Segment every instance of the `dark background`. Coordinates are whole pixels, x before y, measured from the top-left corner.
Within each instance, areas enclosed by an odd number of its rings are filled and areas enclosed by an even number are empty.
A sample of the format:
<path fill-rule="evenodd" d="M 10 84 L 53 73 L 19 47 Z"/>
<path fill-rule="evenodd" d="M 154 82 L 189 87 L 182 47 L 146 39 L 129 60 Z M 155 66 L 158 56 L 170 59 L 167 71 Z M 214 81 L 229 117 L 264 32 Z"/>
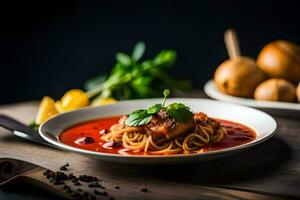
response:
<path fill-rule="evenodd" d="M 275 39 L 287 39 L 300 44 L 300 4 L 295 1 L 236 1 L 230 0 L 218 1 L 214 0 L 204 1 L 190 1 L 186 0 L 176 1 L 137 1 L 9 1 L 9 3 L 1 3 L 0 60 L 1 74 L 0 78 L 1 92 L 0 104 L 24 100 L 39 99 L 46 94 L 56 98 L 60 97 L 67 89 L 81 87 L 84 80 L 99 74 L 107 72 L 114 63 L 114 56 L 117 51 L 129 52 L 137 41 L 144 41 L 148 47 L 146 57 L 152 57 L 157 51 L 167 48 L 175 49 L 179 55 L 176 65 L 172 70 L 172 74 L 180 78 L 192 80 L 194 88 L 202 88 L 204 83 L 211 78 L 214 70 L 227 56 L 223 40 L 223 31 L 228 28 L 235 28 L 239 35 L 243 54 L 255 58 L 263 45 Z"/>

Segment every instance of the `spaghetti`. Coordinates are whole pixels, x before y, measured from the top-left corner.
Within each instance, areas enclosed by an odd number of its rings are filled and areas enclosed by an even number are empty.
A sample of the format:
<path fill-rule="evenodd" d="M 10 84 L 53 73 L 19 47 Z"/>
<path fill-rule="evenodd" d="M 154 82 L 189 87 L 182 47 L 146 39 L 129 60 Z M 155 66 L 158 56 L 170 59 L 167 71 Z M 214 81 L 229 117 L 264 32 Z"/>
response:
<path fill-rule="evenodd" d="M 149 154 L 166 154 L 189 153 L 193 153 L 202 152 L 205 145 L 216 143 L 222 140 L 226 134 L 226 130 L 216 121 L 199 112 L 194 114 L 189 126 L 187 127 L 168 116 L 164 113 L 160 113 L 153 117 L 152 121 L 148 124 L 139 126 L 126 126 L 125 123 L 127 116 L 123 116 L 119 121 L 120 122 L 111 126 L 109 133 L 103 135 L 101 138 L 108 142 L 117 142 L 122 144 L 124 148 Z M 161 134 L 161 132 L 157 133 L 157 129 L 153 129 L 153 123 L 155 123 L 154 125 L 158 125 L 160 129 L 165 127 L 168 131 L 167 134 Z M 181 130 L 181 126 L 184 126 L 181 132 L 172 132 L 173 129 Z M 161 116 L 164 116 L 163 123 L 155 118 L 163 119 Z M 169 125 L 166 128 L 166 123 Z M 161 115 L 160 118 L 158 116 Z"/>

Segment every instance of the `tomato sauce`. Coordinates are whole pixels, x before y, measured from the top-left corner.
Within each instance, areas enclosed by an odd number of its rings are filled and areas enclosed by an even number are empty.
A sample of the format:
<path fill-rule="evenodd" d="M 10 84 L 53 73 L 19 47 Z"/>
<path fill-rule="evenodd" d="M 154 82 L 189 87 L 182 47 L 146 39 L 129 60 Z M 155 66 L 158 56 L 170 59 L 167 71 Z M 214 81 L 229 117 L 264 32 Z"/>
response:
<path fill-rule="evenodd" d="M 116 145 L 112 142 L 107 142 L 101 139 L 102 135 L 107 133 L 112 125 L 118 123 L 120 116 L 115 117 L 111 117 L 94 120 L 78 124 L 67 129 L 60 134 L 59 139 L 61 142 L 70 146 L 92 151 L 107 153 L 120 154 L 119 151 L 125 149 L 120 145 Z M 255 131 L 248 127 L 244 125 L 238 123 L 220 119 L 214 119 L 221 124 L 222 127 L 226 129 L 227 134 L 221 141 L 217 143 L 204 146 L 204 151 L 211 151 L 223 149 L 232 147 L 244 144 L 253 141 L 256 137 Z M 135 152 L 130 150 L 125 152 L 129 154 L 140 155 L 144 155 L 144 152 Z"/>

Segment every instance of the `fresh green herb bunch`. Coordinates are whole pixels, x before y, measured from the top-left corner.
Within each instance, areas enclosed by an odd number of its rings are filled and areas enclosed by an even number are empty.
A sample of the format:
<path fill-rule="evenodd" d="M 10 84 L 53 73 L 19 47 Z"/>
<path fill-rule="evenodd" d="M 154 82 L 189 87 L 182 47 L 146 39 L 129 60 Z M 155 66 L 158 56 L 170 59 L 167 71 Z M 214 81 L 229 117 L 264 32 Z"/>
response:
<path fill-rule="evenodd" d="M 145 44 L 142 42 L 138 42 L 135 46 L 131 55 L 123 53 L 116 53 L 116 63 L 108 76 L 105 75 L 96 77 L 86 82 L 84 86 L 90 98 L 101 98 L 112 97 L 118 99 L 148 98 L 160 96 L 158 91 L 161 91 L 162 89 L 167 87 L 179 90 L 186 90 L 190 88 L 190 83 L 186 81 L 180 81 L 175 79 L 168 73 L 168 69 L 174 64 L 177 56 L 175 50 L 164 50 L 152 59 L 142 61 L 141 58 L 143 57 L 145 50 Z"/>
<path fill-rule="evenodd" d="M 185 123 L 193 117 L 193 113 L 189 110 L 191 109 L 185 105 L 181 103 L 173 103 L 167 106 L 165 106 L 165 102 L 167 97 L 170 93 L 170 89 L 169 91 L 168 89 L 163 91 L 164 97 L 163 102 L 159 104 L 156 104 L 150 107 L 146 110 L 140 109 L 142 110 L 137 110 L 131 113 L 127 119 L 126 118 L 125 125 L 128 126 L 138 126 L 146 124 L 151 120 L 152 116 L 153 115 L 157 113 L 162 109 L 166 110 L 167 113 L 173 118 L 179 122 Z"/>

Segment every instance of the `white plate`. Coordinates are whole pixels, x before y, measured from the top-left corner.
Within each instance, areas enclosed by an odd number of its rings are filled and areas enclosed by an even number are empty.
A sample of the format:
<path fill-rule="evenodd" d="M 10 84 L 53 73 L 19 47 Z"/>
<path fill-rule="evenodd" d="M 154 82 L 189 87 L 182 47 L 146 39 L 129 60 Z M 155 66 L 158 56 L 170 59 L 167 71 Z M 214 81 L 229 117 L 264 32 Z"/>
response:
<path fill-rule="evenodd" d="M 244 105 L 264 110 L 271 113 L 285 115 L 290 115 L 299 116 L 300 114 L 300 103 L 275 102 L 269 101 L 258 101 L 253 99 L 237 97 L 225 94 L 219 90 L 218 89 L 214 83 L 212 79 L 205 84 L 204 89 L 205 93 L 210 97 L 218 100 L 228 102 Z"/>
<path fill-rule="evenodd" d="M 154 104 L 162 102 L 162 99 L 153 99 L 137 100 L 123 101 L 113 105 L 98 107 L 87 108 L 58 115 L 50 119 L 41 125 L 39 129 L 40 135 L 48 142 L 55 145 L 60 148 L 71 151 L 80 153 L 86 156 L 90 156 L 97 159 L 110 162 L 129 164 L 142 164 L 146 165 L 163 164 L 180 164 L 207 161 L 226 156 L 230 154 L 237 153 L 250 147 L 252 147 L 266 140 L 272 136 L 276 128 L 276 123 L 274 119 L 266 113 L 250 108 L 242 106 L 205 99 L 172 98 L 167 100 L 167 103 L 180 102 L 189 106 L 194 111 L 200 111 L 206 113 L 210 117 L 225 119 L 247 125 L 256 131 L 257 137 L 255 140 L 249 143 L 234 147 L 221 150 L 213 151 L 197 154 L 191 154 L 187 155 L 183 154 L 163 156 L 153 155 L 129 155 L 131 156 L 113 154 L 96 152 L 81 149 L 69 146 L 59 141 L 58 137 L 62 131 L 69 127 L 78 123 L 104 117 L 127 114 L 137 109 L 146 108 Z"/>

